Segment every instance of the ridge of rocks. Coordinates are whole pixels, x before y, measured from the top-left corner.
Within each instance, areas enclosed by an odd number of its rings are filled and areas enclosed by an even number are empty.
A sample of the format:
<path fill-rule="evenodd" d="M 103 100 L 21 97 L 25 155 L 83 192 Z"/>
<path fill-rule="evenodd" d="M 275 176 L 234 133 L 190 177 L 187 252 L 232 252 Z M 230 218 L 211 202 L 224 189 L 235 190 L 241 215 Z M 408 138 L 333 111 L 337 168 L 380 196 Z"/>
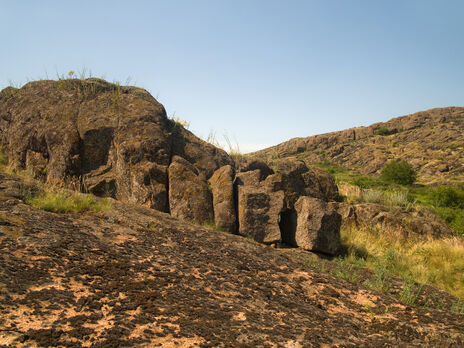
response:
<path fill-rule="evenodd" d="M 271 162 L 277 159 L 295 156 L 309 164 L 327 162 L 358 171 L 363 174 L 379 174 L 387 161 L 401 159 L 408 161 L 419 174 L 418 179 L 424 183 L 464 182 L 464 107 L 446 107 L 427 110 L 404 116 L 394 118 L 386 122 L 379 122 L 366 127 L 360 127 L 302 138 L 294 138 L 275 146 L 246 155 L 252 158 L 259 158 Z"/>
<path fill-rule="evenodd" d="M 271 168 L 264 161 L 252 160 L 236 164 L 226 152 L 200 139 L 173 120 L 169 119 L 163 106 L 146 91 L 140 88 L 115 85 L 100 79 L 91 78 L 84 80 L 75 79 L 31 82 L 19 89 L 7 88 L 0 92 L 0 144 L 8 154 L 10 166 L 15 170 L 27 170 L 48 183 L 60 185 L 74 184 L 79 190 L 114 198 L 123 202 L 139 204 L 163 212 L 168 212 L 174 217 L 201 225 L 214 225 L 218 228 L 250 237 L 262 243 L 274 244 L 283 242 L 283 230 L 286 239 L 294 241 L 294 246 L 301 246 L 293 235 L 309 234 L 302 239 L 327 240 L 319 235 L 330 233 L 336 237 L 341 223 L 327 225 L 336 232 L 326 232 L 320 220 L 332 216 L 339 222 L 338 212 L 320 212 L 312 214 L 306 206 L 306 220 L 312 220 L 304 229 L 288 217 L 298 213 L 294 205 L 300 197 L 307 196 L 321 201 L 313 207 L 320 209 L 328 207 L 323 202 L 338 199 L 338 191 L 334 181 L 328 173 L 308 166 L 302 161 L 280 161 Z M 305 243 L 305 248 L 333 255 L 338 239 L 329 246 L 322 243 Z"/>

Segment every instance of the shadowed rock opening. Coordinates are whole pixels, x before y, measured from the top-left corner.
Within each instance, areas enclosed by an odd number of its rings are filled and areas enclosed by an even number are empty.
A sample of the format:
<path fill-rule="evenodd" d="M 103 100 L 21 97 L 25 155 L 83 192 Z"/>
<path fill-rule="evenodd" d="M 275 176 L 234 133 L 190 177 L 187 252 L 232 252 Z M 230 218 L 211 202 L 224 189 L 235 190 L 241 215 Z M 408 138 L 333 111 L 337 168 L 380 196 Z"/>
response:
<path fill-rule="evenodd" d="M 82 171 L 85 173 L 92 171 L 107 163 L 109 150 L 113 137 L 113 129 L 109 127 L 106 127 L 87 131 L 84 135 L 82 141 L 83 145 L 81 149 L 82 167 Z"/>
<path fill-rule="evenodd" d="M 281 237 L 282 243 L 293 247 L 297 246 L 295 237 L 297 225 L 297 212 L 293 209 L 288 209 L 280 213 L 280 217 L 279 226 L 281 233 Z"/>

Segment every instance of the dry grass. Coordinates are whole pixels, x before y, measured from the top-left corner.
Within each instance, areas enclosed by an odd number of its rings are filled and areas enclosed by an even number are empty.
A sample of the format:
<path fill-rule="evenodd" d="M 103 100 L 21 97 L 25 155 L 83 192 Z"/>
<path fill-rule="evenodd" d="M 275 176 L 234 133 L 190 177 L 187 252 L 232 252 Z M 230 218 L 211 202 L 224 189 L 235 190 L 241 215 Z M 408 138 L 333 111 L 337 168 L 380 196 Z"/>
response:
<path fill-rule="evenodd" d="M 433 239 L 424 241 L 412 240 L 406 242 L 395 239 L 393 235 L 384 234 L 374 229 L 361 229 L 352 227 L 342 229 L 341 234 L 345 254 L 342 259 L 344 263 L 367 267 L 380 274 L 378 287 L 382 287 L 382 280 L 385 274 L 390 273 L 402 277 L 403 279 L 436 286 L 460 298 L 464 298 L 464 239 L 458 237 L 443 239 Z"/>

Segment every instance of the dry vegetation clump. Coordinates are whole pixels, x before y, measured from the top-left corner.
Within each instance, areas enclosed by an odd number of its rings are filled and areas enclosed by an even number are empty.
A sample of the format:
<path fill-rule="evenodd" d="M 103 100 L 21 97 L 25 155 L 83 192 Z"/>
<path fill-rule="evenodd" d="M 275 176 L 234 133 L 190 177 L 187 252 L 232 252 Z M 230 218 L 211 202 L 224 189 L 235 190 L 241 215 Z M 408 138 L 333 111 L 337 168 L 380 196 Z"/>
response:
<path fill-rule="evenodd" d="M 348 227 L 341 230 L 342 243 L 344 250 L 343 254 L 340 258 L 342 263 L 366 267 L 373 270 L 377 276 L 370 286 L 382 290 L 385 278 L 389 274 L 398 276 L 405 280 L 436 286 L 464 300 L 464 240 L 459 237 L 442 239 L 416 240 L 402 241 L 382 231 L 375 229 Z"/>

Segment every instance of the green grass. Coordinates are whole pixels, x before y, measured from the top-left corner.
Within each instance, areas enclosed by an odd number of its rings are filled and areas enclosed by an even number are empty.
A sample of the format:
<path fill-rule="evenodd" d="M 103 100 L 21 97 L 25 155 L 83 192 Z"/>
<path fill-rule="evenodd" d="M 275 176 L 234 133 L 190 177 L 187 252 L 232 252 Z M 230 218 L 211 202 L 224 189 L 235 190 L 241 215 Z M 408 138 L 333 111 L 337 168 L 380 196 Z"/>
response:
<path fill-rule="evenodd" d="M 35 196 L 26 198 L 26 202 L 36 208 L 42 209 L 47 211 L 63 213 L 72 212 L 99 211 L 112 210 L 112 205 L 109 199 L 98 199 L 94 196 L 89 194 L 84 194 L 76 192 L 67 191 L 56 188 L 49 187 L 47 186 L 42 192 Z"/>
<path fill-rule="evenodd" d="M 328 171 L 334 178 L 337 185 L 346 184 L 357 186 L 365 190 L 375 190 L 363 193 L 361 197 L 345 197 L 349 201 L 370 202 L 384 204 L 390 206 L 401 206 L 409 209 L 416 205 L 422 205 L 428 207 L 451 228 L 455 235 L 464 236 L 464 189 L 460 187 L 443 186 L 433 187 L 419 184 L 409 185 L 402 185 L 385 181 L 378 177 L 360 174 L 338 166 L 327 163 L 320 163 L 314 165 Z"/>

